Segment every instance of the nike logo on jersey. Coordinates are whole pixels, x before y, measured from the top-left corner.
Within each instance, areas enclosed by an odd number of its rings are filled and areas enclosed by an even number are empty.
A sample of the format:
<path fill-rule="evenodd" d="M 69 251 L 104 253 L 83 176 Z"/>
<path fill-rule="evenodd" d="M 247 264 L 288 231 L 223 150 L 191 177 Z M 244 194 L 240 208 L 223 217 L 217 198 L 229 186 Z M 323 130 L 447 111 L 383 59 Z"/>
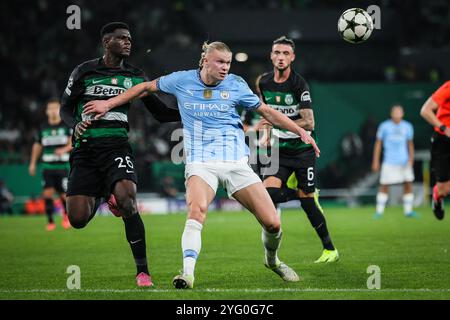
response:
<path fill-rule="evenodd" d="M 141 239 L 134 241 L 130 241 L 130 244 L 134 244 L 139 242 L 143 239 Z"/>
<path fill-rule="evenodd" d="M 97 84 L 103 81 L 103 79 L 97 80 L 93 79 L 92 82 L 93 84 Z"/>
<path fill-rule="evenodd" d="M 134 173 L 134 171 L 132 170 L 128 170 L 127 168 L 126 173 Z"/>
<path fill-rule="evenodd" d="M 193 92 L 189 90 L 185 90 L 192 96 L 194 96 Z"/>

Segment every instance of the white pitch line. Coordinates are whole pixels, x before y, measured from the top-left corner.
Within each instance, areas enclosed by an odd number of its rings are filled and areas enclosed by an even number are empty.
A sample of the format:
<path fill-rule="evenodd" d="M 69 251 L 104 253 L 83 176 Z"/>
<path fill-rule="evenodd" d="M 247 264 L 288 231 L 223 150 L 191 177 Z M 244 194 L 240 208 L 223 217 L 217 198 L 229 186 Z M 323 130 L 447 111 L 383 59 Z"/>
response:
<path fill-rule="evenodd" d="M 250 289 L 229 289 L 211 288 L 187 290 L 169 289 L 154 289 L 150 288 L 148 289 L 72 289 L 74 290 L 66 289 L 10 289 L 12 290 L 4 289 L 0 289 L 0 293 L 173 293 L 177 292 L 216 293 L 262 293 L 285 292 L 296 292 L 300 293 L 305 292 L 328 292 L 332 293 L 341 292 L 362 292 L 366 293 L 383 292 L 444 292 L 450 292 L 450 289 L 411 288 L 385 289 L 373 289 L 351 288 L 338 288 L 334 289 L 316 288 L 307 288 L 303 289 L 291 288 L 284 288 L 264 289 L 260 288 Z"/>

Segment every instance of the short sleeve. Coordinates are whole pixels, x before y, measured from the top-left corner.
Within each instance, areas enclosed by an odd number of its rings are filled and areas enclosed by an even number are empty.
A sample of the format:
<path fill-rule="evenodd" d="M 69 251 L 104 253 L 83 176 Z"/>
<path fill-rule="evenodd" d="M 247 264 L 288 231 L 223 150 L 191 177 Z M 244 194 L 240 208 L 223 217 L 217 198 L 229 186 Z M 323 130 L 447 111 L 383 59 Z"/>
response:
<path fill-rule="evenodd" d="M 180 71 L 178 72 L 174 72 L 164 76 L 158 78 L 157 82 L 157 86 L 160 91 L 176 95 L 177 87 L 177 85 L 181 76 L 184 73 Z"/>
<path fill-rule="evenodd" d="M 376 138 L 380 140 L 383 140 L 384 136 L 384 125 L 382 122 L 378 128 L 376 135 Z"/>
<path fill-rule="evenodd" d="M 244 109 L 253 110 L 258 108 L 261 104 L 261 102 L 259 98 L 249 87 L 245 80 L 240 77 L 237 76 L 236 79 L 237 82 L 239 87 L 238 92 L 239 96 L 238 101 L 238 105 L 244 108 Z"/>
<path fill-rule="evenodd" d="M 77 66 L 72 72 L 70 76 L 66 87 L 64 91 L 63 98 L 64 99 L 71 99 L 73 100 L 78 98 L 83 92 L 83 85 L 81 81 L 81 76 L 82 74 L 80 70 L 80 66 Z"/>
<path fill-rule="evenodd" d="M 296 98 L 299 103 L 300 109 L 311 109 L 312 107 L 312 103 L 309 86 L 307 82 L 302 78 L 300 78 L 300 79 L 295 87 L 295 92 Z"/>
<path fill-rule="evenodd" d="M 36 131 L 33 136 L 33 142 L 40 144 L 43 144 L 41 143 L 42 137 L 42 130 L 40 129 Z"/>
<path fill-rule="evenodd" d="M 409 123 L 408 126 L 408 137 L 407 135 L 408 140 L 413 140 L 414 136 L 414 129 L 412 125 L 412 124 Z"/>
<path fill-rule="evenodd" d="M 450 81 L 448 81 L 442 85 L 439 89 L 432 94 L 432 98 L 434 102 L 440 106 L 442 106 L 446 100 L 450 99 Z"/>
<path fill-rule="evenodd" d="M 77 103 L 82 99 L 84 91 L 84 85 L 82 80 L 83 74 L 79 65 L 74 70 L 69 78 L 67 85 L 62 95 L 61 99 L 61 103 L 60 114 L 62 119 L 66 125 L 73 128 L 78 121 L 75 117 L 75 111 L 77 107 Z"/>

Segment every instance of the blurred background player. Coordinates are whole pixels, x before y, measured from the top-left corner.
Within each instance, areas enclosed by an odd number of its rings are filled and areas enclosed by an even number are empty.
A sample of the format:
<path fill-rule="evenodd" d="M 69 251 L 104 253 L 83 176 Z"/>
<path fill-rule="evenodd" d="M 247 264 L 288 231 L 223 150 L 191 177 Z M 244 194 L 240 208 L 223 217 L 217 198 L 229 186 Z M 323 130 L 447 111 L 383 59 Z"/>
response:
<path fill-rule="evenodd" d="M 144 82 L 147 78 L 143 71 L 126 62 L 131 52 L 131 37 L 128 25 L 122 22 L 112 22 L 101 28 L 101 37 L 104 53 L 102 57 L 79 64 L 72 73 L 62 99 L 63 103 L 61 112 L 64 122 L 74 128 L 75 142 L 70 161 L 71 169 L 69 177 L 67 197 L 68 213 L 70 221 L 75 228 L 84 228 L 95 214 L 101 198 L 109 199 L 108 204 L 112 213 L 122 218 L 125 225 L 125 233 L 134 257 L 137 271 L 136 280 L 138 286 L 148 287 L 153 285 L 147 265 L 145 227 L 139 214 L 136 201 L 137 177 L 134 166 L 134 159 L 131 147 L 128 141 L 128 114 L 130 103 L 124 104 L 114 111 L 107 114 L 99 120 L 92 120 L 87 116 L 82 114 L 82 107 L 86 102 L 96 99 L 106 99 L 116 96 L 139 83 Z M 149 95 L 144 101 L 156 118 L 159 107 L 164 117 L 174 116 L 173 122 L 179 120 L 178 110 L 169 110 L 155 95 Z"/>
<path fill-rule="evenodd" d="M 404 213 L 406 217 L 417 217 L 417 213 L 413 211 L 413 203 L 414 199 L 413 188 L 414 174 L 413 170 L 414 156 L 414 145 L 413 140 L 414 132 L 412 124 L 407 121 L 403 120 L 404 114 L 403 107 L 399 105 L 394 105 L 391 109 L 391 119 L 385 121 L 380 124 L 377 131 L 373 154 L 372 166 L 372 170 L 376 172 L 380 171 L 380 162 L 381 152 L 383 149 L 383 161 L 381 167 L 379 192 L 376 197 L 376 212 L 374 216 L 375 219 L 382 218 L 388 198 L 389 186 L 396 184 L 404 184 L 403 203 Z"/>
<path fill-rule="evenodd" d="M 432 138 L 431 154 L 432 162 L 432 168 L 436 180 L 436 184 L 433 188 L 432 207 L 434 213 L 437 219 L 442 220 L 444 217 L 444 203 L 443 199 L 450 193 L 450 81 L 448 81 L 435 92 L 428 99 L 423 106 L 421 110 L 421 116 L 434 127 L 434 134 Z"/>
<path fill-rule="evenodd" d="M 12 206 L 14 198 L 14 196 L 11 191 L 7 187 L 2 179 L 0 179 L 0 215 L 4 214 L 8 214 L 12 215 L 13 213 Z"/>
<path fill-rule="evenodd" d="M 274 206 L 260 179 L 248 165 L 249 150 L 245 143 L 241 120 L 236 111 L 237 106 L 255 110 L 269 121 L 298 134 L 305 142 L 313 144 L 314 152 L 320 153 L 315 142 L 305 130 L 295 124 L 292 120 L 270 108 L 255 95 L 241 77 L 229 73 L 232 59 L 232 54 L 228 46 L 221 42 L 213 42 L 209 44 L 204 43 L 198 69 L 175 72 L 152 81 L 139 84 L 122 94 L 106 101 L 91 101 L 85 105 L 85 114 L 95 113 L 97 118 L 113 109 L 139 96 L 160 90 L 176 95 L 184 128 L 184 147 L 187 162 L 185 170 L 186 186 L 186 199 L 188 213 L 184 231 L 182 236 L 183 272 L 174 278 L 173 285 L 179 289 L 193 288 L 195 265 L 201 249 L 201 234 L 209 206 L 215 197 L 219 182 L 226 188 L 229 196 L 234 198 L 252 213 L 263 228 L 262 240 L 265 250 L 265 266 L 276 273 L 285 281 L 300 281 L 294 270 L 279 260 L 277 255 L 282 236 L 281 223 Z"/>
<path fill-rule="evenodd" d="M 271 133 L 278 138 L 278 144 L 272 147 L 279 147 L 279 168 L 277 173 L 269 175 L 264 175 L 264 184 L 275 205 L 291 200 L 297 199 L 301 200 L 301 205 L 314 229 L 321 240 L 323 247 L 322 255 L 315 261 L 316 263 L 337 261 L 339 257 L 338 252 L 334 246 L 328 231 L 326 221 L 317 199 L 315 186 L 316 176 L 316 155 L 312 146 L 302 141 L 298 135 L 278 127 L 273 127 Z M 306 130 L 316 140 L 314 116 L 308 84 L 299 74 L 292 69 L 291 64 L 295 58 L 295 45 L 292 40 L 283 36 L 273 41 L 271 55 L 270 55 L 273 66 L 273 71 L 264 74 L 257 79 L 256 87 L 263 101 L 271 107 L 289 117 L 300 127 Z M 294 173 L 297 180 L 295 189 L 287 188 L 288 178 Z M 270 140 L 270 135 L 265 136 Z"/>
<path fill-rule="evenodd" d="M 62 208 L 62 226 L 66 229 L 70 228 L 70 223 L 66 211 L 66 198 L 69 164 L 69 155 L 72 148 L 71 140 L 72 138 L 72 129 L 67 127 L 62 121 L 60 115 L 60 104 L 59 99 L 52 99 L 48 101 L 46 108 L 47 121 L 41 127 L 35 137 L 35 141 L 32 147 L 30 164 L 29 165 L 29 174 L 34 177 L 36 173 L 36 163 L 42 153 L 42 164 L 43 170 L 42 174 L 43 178 L 42 182 L 43 186 L 43 195 L 45 202 L 45 210 L 48 222 L 46 228 L 47 231 L 53 231 L 56 227 L 53 216 L 55 210 L 53 196 L 57 192 L 63 205 Z"/>

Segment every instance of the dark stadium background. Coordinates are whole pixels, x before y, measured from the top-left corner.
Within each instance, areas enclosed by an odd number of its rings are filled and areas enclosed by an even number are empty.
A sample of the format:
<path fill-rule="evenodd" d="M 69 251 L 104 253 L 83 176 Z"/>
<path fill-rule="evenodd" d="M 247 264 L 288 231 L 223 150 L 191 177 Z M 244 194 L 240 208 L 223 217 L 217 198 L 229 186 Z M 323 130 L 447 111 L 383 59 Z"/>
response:
<path fill-rule="evenodd" d="M 61 95 L 72 69 L 82 62 L 99 56 L 101 52 L 99 33 L 101 26 L 110 21 L 123 21 L 129 23 L 133 40 L 130 62 L 145 70 L 151 78 L 177 70 L 195 68 L 198 62 L 202 42 L 206 40 L 218 40 L 226 42 L 234 52 L 248 53 L 247 62 L 233 62 L 231 71 L 244 77 L 252 87 L 258 74 L 271 69 L 269 54 L 272 40 L 282 35 L 292 37 L 297 44 L 295 68 L 310 82 L 322 154 L 319 164 L 321 172 L 319 185 L 323 188 L 338 188 L 349 187 L 369 170 L 375 131 L 378 123 L 388 117 L 388 111 L 393 102 L 404 103 L 407 120 L 413 122 L 416 132 L 415 140 L 416 148 L 426 150 L 429 146 L 430 128 L 419 115 L 420 107 L 427 98 L 450 74 L 450 9 L 446 0 L 412 1 L 314 1 L 310 0 L 286 1 L 212 1 L 208 0 L 150 1 L 61 1 L 40 0 L 36 1 L 1 1 L 0 6 L 0 56 L 2 75 L 0 98 L 0 177 L 17 197 L 40 193 L 40 182 L 38 178 L 29 178 L 27 170 L 33 135 L 40 122 L 45 119 L 44 108 L 47 98 Z M 183 187 L 182 168 L 170 165 L 170 134 L 178 124 L 160 126 L 146 111 L 135 108 L 131 113 L 130 139 L 136 155 L 141 192 L 159 192 L 161 177 L 172 175 L 181 192 Z M 376 30 L 366 43 L 355 45 L 344 42 L 337 33 L 336 26 L 339 15 L 346 9 L 353 7 L 366 8 L 373 3 L 381 7 L 381 30 Z M 81 9 L 81 30 L 68 30 L 66 7 L 76 3 Z M 416 170 L 419 177 L 421 171 L 418 163 Z"/>

